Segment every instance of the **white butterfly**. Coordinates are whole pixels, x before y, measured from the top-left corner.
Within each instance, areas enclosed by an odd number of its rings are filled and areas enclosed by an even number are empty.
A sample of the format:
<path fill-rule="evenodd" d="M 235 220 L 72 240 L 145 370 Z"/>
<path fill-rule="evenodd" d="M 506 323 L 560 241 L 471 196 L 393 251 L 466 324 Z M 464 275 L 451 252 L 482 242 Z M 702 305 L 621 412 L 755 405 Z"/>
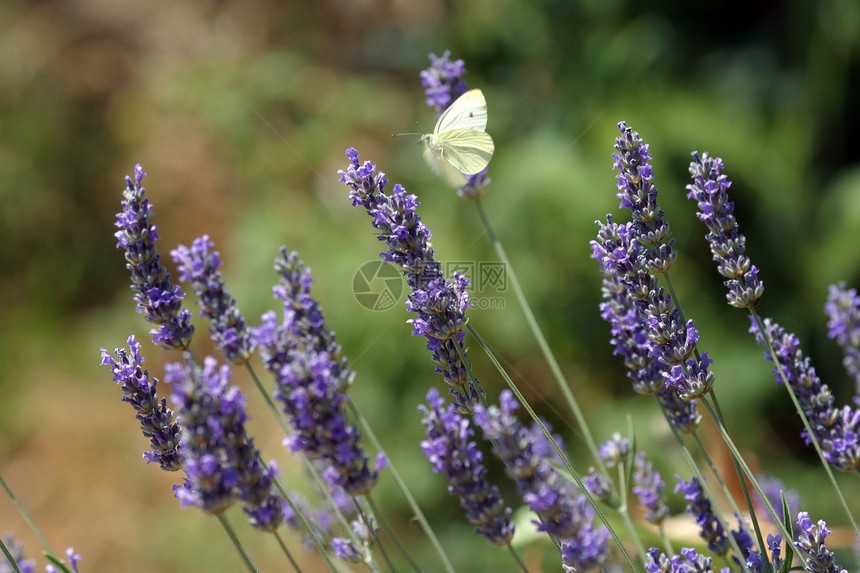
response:
<path fill-rule="evenodd" d="M 426 144 L 425 158 L 434 170 L 450 185 L 460 187 L 466 183 L 467 176 L 475 174 L 486 168 L 494 152 L 494 144 L 492 138 L 485 131 L 487 123 L 487 106 L 483 93 L 477 88 L 463 94 L 446 109 L 439 118 L 432 134 L 424 134 L 419 141 Z"/>

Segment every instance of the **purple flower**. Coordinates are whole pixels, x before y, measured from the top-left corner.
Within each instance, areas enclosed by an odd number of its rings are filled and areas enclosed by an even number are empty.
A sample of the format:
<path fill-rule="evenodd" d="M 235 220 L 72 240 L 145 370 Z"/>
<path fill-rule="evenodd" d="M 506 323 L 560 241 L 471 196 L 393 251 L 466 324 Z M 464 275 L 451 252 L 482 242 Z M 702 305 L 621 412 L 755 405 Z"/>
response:
<path fill-rule="evenodd" d="M 656 548 L 652 547 L 647 553 L 644 564 L 645 568 L 648 573 L 713 573 L 712 563 L 712 559 L 698 554 L 698 552 L 691 548 L 683 548 L 680 553 L 675 555 L 670 558 Z M 729 573 L 729 568 L 725 568 L 720 571 L 725 573 Z"/>
<path fill-rule="evenodd" d="M 72 573 L 79 573 L 78 563 L 82 560 L 81 556 L 75 553 L 73 548 L 68 548 L 66 551 L 66 556 L 68 560 L 69 571 Z M 46 565 L 46 573 L 58 573 L 62 570 L 60 570 L 49 564 L 50 565 Z"/>
<path fill-rule="evenodd" d="M 383 190 L 387 182 L 383 173 L 376 173 L 376 166 L 368 161 L 360 165 L 358 152 L 350 147 L 346 153 L 351 162 L 346 171 L 340 170 L 341 182 L 348 186 L 354 206 L 362 206 L 373 219 L 372 225 L 378 230 L 380 240 L 386 243 L 390 250 L 381 254 L 384 259 L 401 267 L 412 291 L 407 302 L 407 309 L 418 316 L 409 321 L 413 326 L 413 335 L 427 338 L 427 348 L 433 352 L 433 362 L 437 364 L 435 369 L 451 387 L 450 391 L 461 412 L 468 413 L 482 391 L 475 379 L 470 380 L 467 366 L 460 358 L 468 356 L 464 342 L 466 321 L 465 312 L 470 305 L 467 289 L 468 281 L 462 276 L 455 273 L 453 283 L 444 277 L 440 263 L 434 259 L 435 252 L 429 242 L 431 233 L 416 214 L 418 203 L 415 195 L 408 195 L 400 184 L 395 185 L 391 195 L 386 195 Z"/>
<path fill-rule="evenodd" d="M 357 428 L 348 422 L 344 409 L 345 391 L 353 379 L 353 372 L 349 370 L 333 334 L 325 328 L 322 311 L 310 294 L 311 278 L 295 252 L 289 254 L 283 248 L 274 268 L 281 274 L 280 283 L 274 290 L 276 296 L 282 300 L 284 308 L 282 322 L 272 311 L 263 315 L 261 327 L 252 330 L 254 342 L 258 345 L 266 368 L 274 375 L 276 385 L 275 396 L 295 432 L 289 439 L 290 449 L 303 451 L 311 460 L 322 458 L 329 464 L 323 475 L 332 486 L 341 487 L 351 496 L 367 495 L 377 483 L 378 472 L 371 469 L 367 458 L 360 444 L 361 435 Z M 380 453 L 376 463 L 377 471 L 386 465 L 384 454 Z"/>
<path fill-rule="evenodd" d="M 607 216 L 607 224 L 599 223 L 598 239 L 591 242 L 593 253 L 592 257 L 600 262 L 600 271 L 603 276 L 603 302 L 600 306 L 602 318 L 610 324 L 614 354 L 622 356 L 635 391 L 646 394 L 654 394 L 672 422 L 681 432 L 688 433 L 695 430 L 701 419 L 694 399 L 685 400 L 678 396 L 679 379 L 673 385 L 667 385 L 668 380 L 664 376 L 667 369 L 654 350 L 655 344 L 650 337 L 649 314 L 645 305 L 636 302 L 647 300 L 650 293 L 656 293 L 658 288 L 656 279 L 649 271 L 642 253 L 643 247 L 637 242 L 633 223 L 621 224 L 614 223 L 611 216 Z"/>
<path fill-rule="evenodd" d="M 834 405 L 835 399 L 832 395 L 828 386 L 822 383 L 808 358 L 803 355 L 799 341 L 795 335 L 787 332 L 776 323 L 767 318 L 763 320 L 764 335 L 771 343 L 776 359 L 766 349 L 765 358 L 779 366 L 773 370 L 777 384 L 782 382 L 781 371 L 791 386 L 821 448 L 825 459 L 839 470 L 849 472 L 856 471 L 860 466 L 860 410 L 846 405 L 841 410 Z M 764 344 L 764 339 L 752 316 L 750 332 L 754 333 L 759 344 Z M 808 444 L 812 442 L 805 429 L 802 434 Z"/>
<path fill-rule="evenodd" d="M 260 455 L 246 431 L 245 399 L 238 386 L 228 386 L 231 375 L 229 365 L 219 366 L 214 358 L 206 356 L 202 368 L 188 359 L 183 364 L 175 363 L 166 365 L 165 381 L 173 387 L 172 401 L 178 405 L 178 412 L 183 422 L 182 433 L 183 448 L 180 452 L 187 476 L 184 485 L 174 487 L 183 507 L 194 505 L 205 511 L 215 514 L 222 512 L 237 499 L 243 500 L 252 525 L 264 531 L 274 531 L 283 519 L 279 501 L 272 488 L 276 467 L 265 468 L 260 461 Z"/>
<path fill-rule="evenodd" d="M 500 395 L 500 406 L 485 408 L 478 403 L 474 408 L 474 422 L 482 428 L 485 439 L 493 443 L 492 452 L 504 463 L 506 473 L 515 483 L 524 500 L 540 519 L 537 530 L 546 532 L 560 543 L 564 564 L 575 567 L 595 562 L 602 562 L 608 555 L 607 538 L 605 533 L 595 533 L 591 528 L 594 513 L 585 495 L 578 492 L 572 483 L 558 474 L 547 459 L 536 455 L 533 443 L 514 414 L 519 405 L 509 390 L 504 390 Z"/>
<path fill-rule="evenodd" d="M 8 534 L 4 536 L 4 544 L 9 551 L 18 568 L 24 573 L 35 573 L 36 569 L 36 561 L 32 559 L 26 559 L 22 543 L 16 542 L 12 536 Z M 11 573 L 15 571 L 9 563 L 6 557 L 0 551 L 0 573 Z"/>
<path fill-rule="evenodd" d="M 825 521 L 819 520 L 815 525 L 811 520 L 807 512 L 800 512 L 797 517 L 797 524 L 800 530 L 796 535 L 796 539 L 793 543 L 808 565 L 805 570 L 811 573 L 846 573 L 846 570 L 840 568 L 835 562 L 835 554 L 826 548 L 825 539 L 831 532 L 826 526 Z"/>
<path fill-rule="evenodd" d="M 586 490 L 597 498 L 604 502 L 609 500 L 611 496 L 611 490 L 612 484 L 609 478 L 600 473 L 593 467 L 589 467 L 587 473 L 582 476 L 582 480 Z"/>
<path fill-rule="evenodd" d="M 689 169 L 694 182 L 686 187 L 689 191 L 687 197 L 696 200 L 700 211 L 696 216 L 707 225 L 709 232 L 705 237 L 709 242 L 714 261 L 718 262 L 718 272 L 727 279 L 724 283 L 729 291 L 726 296 L 730 305 L 740 308 L 757 307 L 764 290 L 763 284 L 758 278 L 758 270 L 745 255 L 745 236 L 739 233 L 737 223 L 733 214 L 734 205 L 728 198 L 727 190 L 732 184 L 721 172 L 723 165 L 721 158 L 712 158 L 706 153 L 693 152 Z"/>
<path fill-rule="evenodd" d="M 659 360 L 669 370 L 662 373 L 668 385 L 676 388 L 678 395 L 685 400 L 691 400 L 710 392 L 714 382 L 713 374 L 707 370 L 710 360 L 695 358 L 698 333 L 691 321 L 684 321 L 679 310 L 663 288 L 658 288 L 654 274 L 667 272 L 677 256 L 668 223 L 664 219 L 664 214 L 657 200 L 657 189 L 652 182 L 653 174 L 648 162 L 651 158 L 648 146 L 638 134 L 621 121 L 618 125 L 622 135 L 616 139 L 615 167 L 620 172 L 616 177 L 620 207 L 630 209 L 633 219 L 631 230 L 632 239 L 644 248 L 638 249 L 624 248 L 614 252 L 599 243 L 592 242 L 594 257 L 601 261 L 602 270 L 619 275 L 633 299 L 647 317 L 647 335 L 650 342 L 650 356 Z"/>
<path fill-rule="evenodd" d="M 421 82 L 425 90 L 427 105 L 435 108 L 437 117 L 446 109 L 461 95 L 467 91 L 465 82 L 461 78 L 466 72 L 463 60 L 450 61 L 450 51 L 445 51 L 442 56 L 438 57 L 431 53 L 429 57 L 431 64 L 429 68 L 420 72 Z"/>
<path fill-rule="evenodd" d="M 159 238 L 156 226 L 150 224 L 149 220 L 153 213 L 141 183 L 144 176 L 141 166 L 136 164 L 134 179 L 126 175 L 127 188 L 123 191 L 122 211 L 118 214 L 115 226 L 121 229 L 114 234 L 118 240 L 117 247 L 125 250 L 126 265 L 131 273 L 132 288 L 135 292 L 134 299 L 137 304 L 137 312 L 145 314 L 145 320 L 160 326 L 150 331 L 154 344 L 159 344 L 168 349 L 186 349 L 193 336 L 193 327 L 190 323 L 191 313 L 181 307 L 184 294 L 179 286 L 170 284 L 170 275 L 160 263 L 160 256 L 154 242 Z"/>
<path fill-rule="evenodd" d="M 201 314 L 210 319 L 210 330 L 213 340 L 223 352 L 227 361 L 233 364 L 245 364 L 253 352 L 253 345 L 244 318 L 235 306 L 235 301 L 225 287 L 225 282 L 219 269 L 222 263 L 218 257 L 219 253 L 211 250 L 214 245 L 209 239 L 208 234 L 194 240 L 190 248 L 180 245 L 170 253 L 178 266 L 181 281 L 190 281 L 194 291 L 200 299 L 198 303 L 202 309 Z"/>
<path fill-rule="evenodd" d="M 150 381 L 149 372 L 141 367 L 144 360 L 140 353 L 140 345 L 132 334 L 128 339 L 129 350 L 118 348 L 114 351 L 117 359 L 112 358 L 105 348 L 101 348 L 101 364 L 110 366 L 115 382 L 122 385 L 123 394 L 122 401 L 128 402 L 137 412 L 136 417 L 140 423 L 143 435 L 150 439 L 152 451 L 142 454 L 148 463 L 157 462 L 164 471 L 175 471 L 182 468 L 182 462 L 178 453 L 180 428 L 173 413 L 167 406 L 165 398 L 159 398 L 157 391 L 158 380 L 154 378 Z"/>
<path fill-rule="evenodd" d="M 623 437 L 617 432 L 613 434 L 612 439 L 608 440 L 599 446 L 598 453 L 604 462 L 607 468 L 611 468 L 624 463 L 630 453 L 629 446 L 629 440 Z"/>
<path fill-rule="evenodd" d="M 722 524 L 713 511 L 711 503 L 707 497 L 697 477 L 692 477 L 688 483 L 681 480 L 680 476 L 676 476 L 678 481 L 674 492 L 682 492 L 687 502 L 686 512 L 694 517 L 697 524 L 700 528 L 699 536 L 707 542 L 709 550 L 716 555 L 721 556 L 727 554 L 730 548 L 730 544 Z"/>
<path fill-rule="evenodd" d="M 669 509 L 662 494 L 665 485 L 659 473 L 653 469 L 653 465 L 647 458 L 644 451 L 640 451 L 634 457 L 634 464 L 635 472 L 633 478 L 634 485 L 632 490 L 646 510 L 644 514 L 645 519 L 652 523 L 657 524 L 661 523 L 669 514 Z"/>
<path fill-rule="evenodd" d="M 784 562 L 781 556 L 781 551 L 782 535 L 778 535 L 768 534 L 767 539 L 768 548 L 771 556 L 769 562 L 765 560 L 761 553 L 754 551 L 750 552 L 745 565 L 749 569 L 754 573 L 770 573 L 780 570 Z"/>
<path fill-rule="evenodd" d="M 856 393 L 860 396 L 860 297 L 855 289 L 847 289 L 843 282 L 836 285 L 830 285 L 828 293 L 828 299 L 825 305 L 825 313 L 828 317 L 828 337 L 836 340 L 843 353 L 843 364 L 847 373 L 855 380 Z M 860 401 L 859 397 L 854 401 Z"/>
<path fill-rule="evenodd" d="M 485 536 L 489 544 L 495 546 L 509 545 L 514 533 L 514 527 L 510 520 L 511 509 L 505 505 L 497 487 L 489 485 L 485 477 L 486 471 L 483 464 L 483 457 L 475 442 L 470 440 L 474 434 L 468 419 L 457 413 L 452 404 L 447 407 L 434 386 L 427 393 L 428 406 L 420 405 L 419 409 L 428 439 L 421 442 L 424 454 L 432 464 L 434 473 L 443 473 L 449 483 L 448 492 L 459 497 L 461 507 L 466 511 L 469 522 L 476 526 L 475 532 Z"/>

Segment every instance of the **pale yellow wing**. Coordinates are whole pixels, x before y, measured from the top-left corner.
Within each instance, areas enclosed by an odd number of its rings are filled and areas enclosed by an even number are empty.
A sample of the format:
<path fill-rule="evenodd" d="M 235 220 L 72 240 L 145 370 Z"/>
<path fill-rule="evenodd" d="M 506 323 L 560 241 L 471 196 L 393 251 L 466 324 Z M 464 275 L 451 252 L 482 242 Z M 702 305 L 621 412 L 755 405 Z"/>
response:
<path fill-rule="evenodd" d="M 467 175 L 472 175 L 486 168 L 494 153 L 494 143 L 490 135 L 485 132 L 472 129 L 452 129 L 439 134 L 436 138 L 440 158 L 446 161 L 459 171 Z"/>

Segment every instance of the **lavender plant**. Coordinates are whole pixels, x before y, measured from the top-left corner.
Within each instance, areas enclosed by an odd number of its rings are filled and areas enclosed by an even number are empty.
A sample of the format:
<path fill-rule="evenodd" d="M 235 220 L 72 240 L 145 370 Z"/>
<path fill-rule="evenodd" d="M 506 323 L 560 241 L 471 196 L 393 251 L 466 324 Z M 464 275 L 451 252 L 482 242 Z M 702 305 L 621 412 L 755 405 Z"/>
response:
<path fill-rule="evenodd" d="M 518 392 L 489 390 L 480 384 L 467 352 L 467 332 L 481 344 L 510 386 L 516 387 L 468 320 L 469 282 L 460 273 L 446 278 L 430 241 L 431 233 L 418 215 L 419 198 L 397 183 L 388 193 L 386 176 L 351 147 L 345 152 L 350 164 L 338 173 L 354 206 L 363 206 L 386 249 L 380 257 L 400 268 L 411 291 L 407 303 L 413 335 L 425 338 L 436 371 L 449 388 L 450 402 L 432 387 L 419 409 L 427 438 L 419 444 L 433 472 L 443 475 L 475 530 L 491 546 L 506 547 L 524 572 L 530 568 L 514 549 L 523 526 L 514 528 L 514 509 L 505 502 L 487 461 L 500 464 L 545 546 L 551 548 L 564 571 L 615 571 L 622 567 L 650 573 L 702 573 L 715 571 L 714 559 L 723 562 L 722 572 L 784 573 L 791 568 L 817 573 L 842 573 L 835 552 L 825 544 L 831 533 L 824 520 L 814 521 L 777 479 L 752 475 L 729 434 L 719 410 L 711 358 L 699 349 L 699 329 L 686 318 L 669 276 L 677 257 L 669 223 L 658 201 L 649 145 L 622 121 L 613 156 L 619 203 L 633 219 L 619 224 L 609 214 L 591 245 L 602 279 L 601 317 L 608 323 L 613 353 L 622 359 L 635 392 L 654 397 L 694 475 L 678 480 L 673 499 L 664 493 L 665 483 L 652 462 L 655 453 L 637 450 L 636 439 L 615 433 L 598 448 L 517 283 L 526 316 L 580 427 L 580 434 L 595 463 L 583 475 L 563 441 Z M 173 489 L 183 507 L 193 505 L 224 520 L 225 511 L 238 501 L 253 528 L 275 534 L 295 570 L 301 570 L 277 534 L 282 523 L 300 532 L 303 543 L 319 551 L 334 572 L 334 558 L 381 570 L 381 560 L 396 569 L 380 537 L 381 530 L 415 571 L 437 569 L 413 560 L 370 497 L 389 462 L 381 451 L 372 465 L 359 428 L 360 414 L 347 393 L 355 377 L 312 291 L 311 273 L 296 253 L 283 248 L 275 264 L 280 312 L 265 312 L 257 326 L 248 325 L 226 285 L 219 254 L 207 235 L 172 251 L 181 281 L 190 283 L 214 340 L 228 363 L 250 369 L 256 353 L 273 380 L 273 414 L 285 423 L 286 443 L 315 484 L 323 503 L 315 504 L 279 483 L 277 464 L 265 462 L 248 430 L 245 396 L 231 381 L 232 369 L 209 356 L 198 364 L 190 349 L 194 331 L 191 312 L 182 308 L 183 292 L 160 261 L 152 208 L 141 184 L 145 175 L 139 164 L 126 182 L 116 236 L 125 254 L 138 311 L 153 325 L 152 343 L 181 353 L 181 361 L 166 365 L 163 380 L 172 388 L 170 403 L 157 392 L 159 380 L 142 367 L 141 345 L 133 335 L 112 355 L 102 347 L 101 359 L 133 408 L 150 448 L 142 457 L 168 471 L 184 471 L 184 482 Z M 695 199 L 730 306 L 749 310 L 755 337 L 765 348 L 778 382 L 789 388 L 808 427 L 801 438 L 821 449 L 824 466 L 855 473 L 860 467 L 860 408 L 838 407 L 829 387 L 820 380 L 795 335 L 755 313 L 765 293 L 759 270 L 745 254 L 746 242 L 735 219 L 721 159 L 694 152 L 688 198 Z M 860 296 L 842 284 L 831 287 L 825 309 L 831 336 L 842 349 L 846 371 L 860 385 Z M 465 89 L 465 64 L 446 52 L 421 73 L 427 103 L 440 115 Z M 731 450 L 747 505 L 742 513 L 697 434 L 702 418 L 699 407 L 705 408 Z M 457 193 L 475 202 L 502 260 L 509 263 L 479 204 L 490 180 L 484 172 L 471 177 Z M 670 520 L 688 520 L 704 542 L 695 548 L 683 547 L 663 527 Z M 0 570 L 32 571 L 19 546 L 7 540 Z M 75 573 L 81 558 L 69 549 L 67 566 L 52 556 L 53 567 Z M 663 546 L 646 548 L 644 531 L 659 529 Z M 764 513 L 771 513 L 774 532 L 762 532 Z M 669 515 L 684 499 L 689 517 Z M 699 446 L 699 460 L 688 449 L 682 435 Z M 629 511 L 630 492 L 639 500 L 638 513 Z M 725 498 L 717 497 L 707 483 L 719 483 Z M 440 547 L 440 567 L 454 571 Z M 521 407 L 533 417 L 531 425 L 520 420 Z M 737 525 L 733 529 L 725 517 L 729 505 Z M 626 530 L 626 544 L 619 541 L 620 521 Z M 257 570 L 243 550 L 246 568 Z M 747 479 L 759 496 L 753 501 Z"/>

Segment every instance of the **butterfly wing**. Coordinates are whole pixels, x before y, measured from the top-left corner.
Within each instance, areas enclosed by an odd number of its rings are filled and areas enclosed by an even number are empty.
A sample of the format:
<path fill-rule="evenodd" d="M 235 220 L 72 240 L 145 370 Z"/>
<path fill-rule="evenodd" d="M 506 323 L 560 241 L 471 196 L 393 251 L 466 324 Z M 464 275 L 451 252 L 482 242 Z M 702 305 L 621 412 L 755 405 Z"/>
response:
<path fill-rule="evenodd" d="M 438 145 L 438 154 L 441 159 L 448 162 L 457 170 L 466 175 L 472 175 L 486 168 L 494 153 L 494 143 L 490 135 L 485 132 L 472 129 L 452 129 L 439 134 L 436 138 Z"/>
<path fill-rule="evenodd" d="M 485 131 L 487 123 L 487 106 L 485 98 L 480 89 L 474 89 L 464 93 L 447 108 L 439 118 L 434 129 L 434 134 L 438 135 L 452 129 L 469 129 L 481 131 Z"/>
<path fill-rule="evenodd" d="M 435 151 L 430 147 L 426 146 L 424 152 L 425 159 L 437 175 L 441 177 L 447 184 L 454 188 L 459 188 L 466 184 L 467 180 L 466 176 L 441 157 L 441 150 Z"/>

